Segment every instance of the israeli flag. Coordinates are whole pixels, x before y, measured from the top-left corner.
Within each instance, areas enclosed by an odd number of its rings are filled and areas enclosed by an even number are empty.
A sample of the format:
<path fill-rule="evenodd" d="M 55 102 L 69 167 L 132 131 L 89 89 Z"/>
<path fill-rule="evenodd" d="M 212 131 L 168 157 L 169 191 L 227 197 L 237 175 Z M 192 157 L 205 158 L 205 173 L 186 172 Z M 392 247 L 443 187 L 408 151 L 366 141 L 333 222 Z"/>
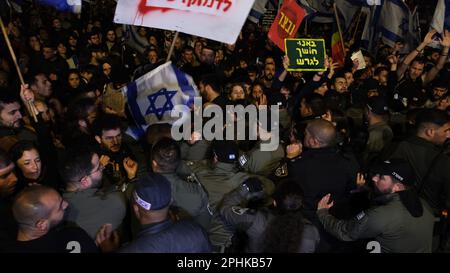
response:
<path fill-rule="evenodd" d="M 383 42 L 388 45 L 393 47 L 396 41 L 403 40 L 406 42 L 407 51 L 416 45 L 413 44 L 417 42 L 417 38 L 418 26 L 418 21 L 416 8 L 412 13 L 406 4 L 401 0 L 385 0 L 383 4 L 380 16 L 378 29 L 381 33 Z"/>
<path fill-rule="evenodd" d="M 137 79 L 136 81 L 132 82 L 122 89 L 132 115 L 140 131 L 138 134 L 142 135 L 148 125 L 156 123 L 172 123 L 180 118 L 171 117 L 171 112 L 176 105 L 185 105 L 190 109 L 194 102 L 194 97 L 200 96 L 198 90 L 191 76 L 182 72 L 174 65 L 169 61 Z"/>
<path fill-rule="evenodd" d="M 43 5 L 55 7 L 58 10 L 64 12 L 81 13 L 82 1 L 83 0 L 38 0 L 39 3 Z"/>
<path fill-rule="evenodd" d="M 439 33 L 443 33 L 444 29 L 450 31 L 450 0 L 438 0 L 438 1 L 432 21 L 430 25 L 433 28 Z"/>
<path fill-rule="evenodd" d="M 255 2 L 249 14 L 248 19 L 249 20 L 254 23 L 257 24 L 266 11 L 266 5 L 268 1 L 269 0 L 258 0 L 260 1 L 255 1 Z"/>

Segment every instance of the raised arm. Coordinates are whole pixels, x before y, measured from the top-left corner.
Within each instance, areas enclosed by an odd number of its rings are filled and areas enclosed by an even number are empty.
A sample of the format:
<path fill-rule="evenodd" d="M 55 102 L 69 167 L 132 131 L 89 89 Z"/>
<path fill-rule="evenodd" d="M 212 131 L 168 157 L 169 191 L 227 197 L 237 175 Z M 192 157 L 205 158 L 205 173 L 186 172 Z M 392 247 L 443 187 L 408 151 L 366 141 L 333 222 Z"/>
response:
<path fill-rule="evenodd" d="M 434 29 L 429 32 L 428 32 L 423 41 L 417 48 L 410 52 L 402 62 L 399 67 L 397 71 L 397 75 L 400 79 L 404 74 L 411 63 L 417 56 L 417 55 L 423 51 L 425 47 L 433 41 L 433 36 L 435 35 L 436 31 Z"/>
<path fill-rule="evenodd" d="M 446 30 L 445 31 L 441 40 L 440 43 L 442 46 L 442 50 L 437 64 L 431 68 L 431 69 L 426 75 L 424 80 L 424 84 L 427 84 L 435 79 L 439 72 L 444 66 L 448 58 L 448 54 L 450 46 L 450 32 Z"/>

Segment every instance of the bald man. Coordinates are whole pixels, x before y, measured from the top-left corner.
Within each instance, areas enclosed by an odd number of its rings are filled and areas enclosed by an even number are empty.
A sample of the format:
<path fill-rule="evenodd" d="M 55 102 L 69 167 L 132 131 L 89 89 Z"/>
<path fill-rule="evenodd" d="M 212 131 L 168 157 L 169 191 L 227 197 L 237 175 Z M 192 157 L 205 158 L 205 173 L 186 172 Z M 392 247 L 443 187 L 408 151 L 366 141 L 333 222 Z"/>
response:
<path fill-rule="evenodd" d="M 62 224 L 65 210 L 68 204 L 57 191 L 49 187 L 39 185 L 35 185 L 26 188 L 16 196 L 12 208 L 13 215 L 18 225 L 18 232 L 16 241 L 0 246 L 0 248 L 3 252 L 22 253 L 40 253 L 44 252 L 55 253 L 76 253 L 99 252 L 95 243 L 84 230 L 78 227 L 69 227 Z"/>
<path fill-rule="evenodd" d="M 330 122 L 323 119 L 317 119 L 309 122 L 305 130 L 304 146 L 304 150 L 301 156 L 289 162 L 288 169 L 289 176 L 301 186 L 304 192 L 304 208 L 305 216 L 319 228 L 322 228 L 314 212 L 317 210 L 317 204 L 323 194 L 331 193 L 334 202 L 344 201 L 350 195 L 350 191 L 356 187 L 355 180 L 357 170 L 352 167 L 351 161 L 340 154 L 336 148 L 336 131 L 334 125 Z M 319 250 L 330 251 L 329 244 L 325 238 L 324 243 L 319 246 Z"/>

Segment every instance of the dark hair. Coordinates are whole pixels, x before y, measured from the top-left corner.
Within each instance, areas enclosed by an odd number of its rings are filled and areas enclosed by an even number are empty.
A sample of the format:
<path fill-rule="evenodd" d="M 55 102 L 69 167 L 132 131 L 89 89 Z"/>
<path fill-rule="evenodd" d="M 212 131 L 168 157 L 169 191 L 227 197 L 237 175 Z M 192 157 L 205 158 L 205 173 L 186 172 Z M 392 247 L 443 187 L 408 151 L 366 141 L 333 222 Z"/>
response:
<path fill-rule="evenodd" d="M 35 84 L 36 84 L 37 80 L 36 76 L 41 75 L 47 76 L 46 75 L 43 71 L 36 70 L 38 71 L 33 71 L 35 72 L 31 74 L 28 78 L 28 82 L 29 86 L 31 86 Z"/>
<path fill-rule="evenodd" d="M 180 149 L 177 143 L 172 139 L 165 137 L 161 139 L 153 146 L 151 154 L 151 160 L 155 160 L 162 172 L 172 173 L 176 170 L 180 162 L 180 158 L 181 154 Z"/>
<path fill-rule="evenodd" d="M 72 150 L 68 152 L 66 156 L 63 164 L 60 170 L 60 174 L 63 180 L 66 184 L 66 186 L 72 183 L 78 183 L 83 177 L 88 175 L 94 167 L 91 161 L 93 156 L 95 153 L 94 151 L 87 149 L 83 149 L 79 150 Z"/>
<path fill-rule="evenodd" d="M 9 92 L 0 92 L 0 112 L 3 111 L 4 107 L 6 104 L 19 103 L 19 99 L 15 96 Z"/>
<path fill-rule="evenodd" d="M 324 98 L 322 95 L 315 93 L 312 93 L 308 94 L 303 97 L 305 105 L 306 105 L 311 108 L 314 117 L 315 116 L 320 116 L 326 113 L 326 107 Z"/>
<path fill-rule="evenodd" d="M 200 81 L 205 86 L 209 85 L 215 92 L 220 94 L 221 92 L 221 86 L 220 81 L 217 75 L 215 74 L 205 74 L 207 75 L 203 75 Z"/>
<path fill-rule="evenodd" d="M 194 48 L 188 45 L 186 45 L 183 49 L 183 53 L 187 51 L 191 51 L 194 52 Z"/>
<path fill-rule="evenodd" d="M 300 186 L 295 182 L 291 180 L 280 181 L 272 196 L 276 203 L 275 216 L 269 223 L 265 231 L 264 252 L 271 253 L 275 253 L 298 252 L 300 247 L 303 236 L 304 220 L 301 210 L 303 205 L 303 192 Z"/>
<path fill-rule="evenodd" d="M 122 131 L 122 126 L 120 118 L 118 116 L 111 114 L 103 114 L 95 120 L 92 127 L 93 129 L 93 133 L 95 136 L 99 136 L 101 137 L 104 131 L 112 130 L 117 129 L 121 129 Z"/>
<path fill-rule="evenodd" d="M 415 122 L 417 130 L 419 130 L 423 128 L 426 124 L 434 124 L 439 126 L 443 126 L 445 124 L 450 122 L 450 119 L 448 115 L 445 111 L 437 109 L 424 109 L 418 113 Z"/>
<path fill-rule="evenodd" d="M 2 149 L 0 149 L 0 169 L 2 169 L 8 167 L 12 162 L 10 158 L 6 152 Z"/>
<path fill-rule="evenodd" d="M 15 162 L 20 159 L 25 151 L 29 151 L 34 149 L 37 151 L 39 151 L 37 147 L 33 142 L 25 140 L 22 140 L 13 145 L 9 152 L 9 155 L 12 161 Z"/>
<path fill-rule="evenodd" d="M 413 63 L 425 64 L 426 62 L 426 60 L 422 57 L 417 57 L 411 62 L 411 66 Z"/>
<path fill-rule="evenodd" d="M 91 107 L 96 107 L 95 100 L 91 98 L 81 98 L 71 103 L 68 108 L 67 113 L 67 120 L 70 121 L 78 122 L 80 120 L 86 120 L 88 116 L 88 112 Z"/>
<path fill-rule="evenodd" d="M 375 77 L 376 76 L 378 76 L 382 73 L 380 72 L 387 71 L 389 72 L 388 68 L 384 66 L 379 66 L 381 67 L 377 67 L 374 72 Z"/>

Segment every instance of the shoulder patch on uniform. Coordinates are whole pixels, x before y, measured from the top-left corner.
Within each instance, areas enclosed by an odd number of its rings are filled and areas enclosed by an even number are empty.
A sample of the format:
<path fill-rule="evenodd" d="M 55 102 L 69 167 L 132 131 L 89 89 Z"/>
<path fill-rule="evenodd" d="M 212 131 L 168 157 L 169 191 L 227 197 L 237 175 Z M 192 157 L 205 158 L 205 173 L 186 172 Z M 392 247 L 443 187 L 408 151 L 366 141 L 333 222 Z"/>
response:
<path fill-rule="evenodd" d="M 239 162 L 240 166 L 244 167 L 243 166 L 248 162 L 248 159 L 246 155 L 241 155 L 239 158 Z"/>
<path fill-rule="evenodd" d="M 233 206 L 232 209 L 233 212 L 238 215 L 243 215 L 248 209 L 249 208 L 244 208 L 237 206 Z"/>
<path fill-rule="evenodd" d="M 366 215 L 364 211 L 360 212 L 360 213 L 356 215 L 356 219 L 359 221 L 365 217 Z"/>

